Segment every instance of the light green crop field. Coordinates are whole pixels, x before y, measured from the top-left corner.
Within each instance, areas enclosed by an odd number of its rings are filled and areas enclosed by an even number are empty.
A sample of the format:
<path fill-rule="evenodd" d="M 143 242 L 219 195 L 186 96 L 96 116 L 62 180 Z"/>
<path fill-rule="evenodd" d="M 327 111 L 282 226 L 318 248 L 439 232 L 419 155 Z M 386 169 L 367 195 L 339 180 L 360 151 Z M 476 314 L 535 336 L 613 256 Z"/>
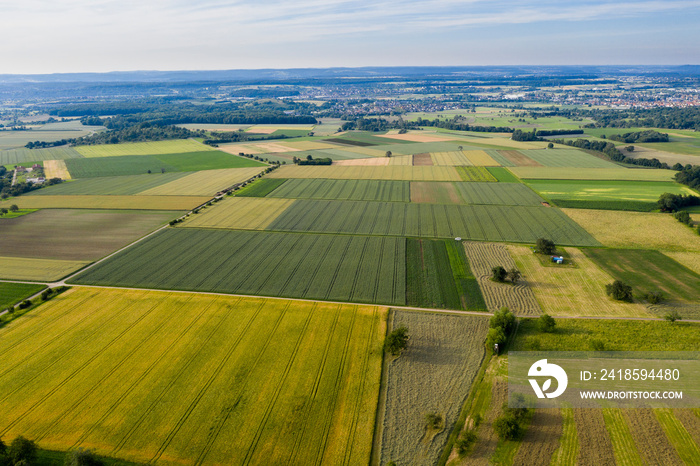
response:
<path fill-rule="evenodd" d="M 85 284 L 217 292 L 368 303 L 403 305 L 405 301 L 405 239 L 355 236 L 316 235 L 186 228 L 168 228 L 86 271 L 75 279 L 76 283 Z"/>
<path fill-rule="evenodd" d="M 57 147 L 42 149 L 33 149 L 21 148 L 4 150 L 0 151 L 0 165 L 18 165 L 30 162 L 35 162 L 49 160 L 61 160 L 71 158 L 79 158 L 83 156 L 73 148 L 67 147 Z"/>
<path fill-rule="evenodd" d="M 352 180 L 304 179 L 290 179 L 271 193 L 267 197 L 297 199 L 326 199 L 376 201 L 392 201 L 409 202 L 409 182 L 405 181 Z"/>
<path fill-rule="evenodd" d="M 619 166 L 611 162 L 599 158 L 577 149 L 566 149 L 556 148 L 554 149 L 534 149 L 521 151 L 525 156 L 546 167 L 561 167 L 584 168 L 618 168 Z"/>
<path fill-rule="evenodd" d="M 65 139 L 77 138 L 88 135 L 93 127 L 85 127 L 78 130 L 49 130 L 45 131 L 38 129 L 18 131 L 9 130 L 7 131 L 0 131 L 0 150 L 9 149 L 22 149 L 27 143 L 37 141 L 48 142 L 59 141 Z"/>
<path fill-rule="evenodd" d="M 314 178 L 337 179 L 380 180 L 434 181 L 463 181 L 455 167 L 417 166 L 286 166 L 269 173 L 268 178 Z"/>
<path fill-rule="evenodd" d="M 381 370 L 383 337 L 385 333 L 386 309 L 373 307 L 158 292 L 82 288 L 69 290 L 33 311 L 31 317 L 21 317 L 0 330 L 0 350 L 5 355 L 0 380 L 0 431 L 5 439 L 23 435 L 34 440 L 41 448 L 59 450 L 81 447 L 105 455 L 141 463 L 178 464 L 367 464 L 369 460 Z"/>
<path fill-rule="evenodd" d="M 23 209 L 112 209 L 121 210 L 125 209 L 146 210 L 176 210 L 187 211 L 207 202 L 212 198 L 208 196 L 152 196 L 130 195 L 65 195 L 27 196 L 23 195 L 19 197 L 0 202 L 0 207 L 9 208 L 12 204 L 16 204 Z"/>
<path fill-rule="evenodd" d="M 188 172 L 176 172 L 163 174 L 159 173 L 121 176 L 86 178 L 66 182 L 30 192 L 25 195 L 30 196 L 48 196 L 71 195 L 128 195 L 137 194 L 141 192 L 173 181 L 188 175 Z"/>
<path fill-rule="evenodd" d="M 522 179 L 553 179 L 576 180 L 595 180 L 626 181 L 663 181 L 668 182 L 673 181 L 675 172 L 670 170 L 656 169 L 608 168 L 577 168 L 573 169 L 568 167 L 510 167 L 509 170 Z"/>
<path fill-rule="evenodd" d="M 459 183 L 437 182 L 411 182 L 411 202 L 448 204 L 503 205 L 539 206 L 544 200 L 525 185 L 518 183 L 463 182 Z"/>
<path fill-rule="evenodd" d="M 85 157 L 99 157 L 118 156 L 141 155 L 152 155 L 210 151 L 215 151 L 216 149 L 210 146 L 189 139 L 181 140 L 161 141 L 102 145 L 82 146 L 78 146 L 74 149 Z"/>
<path fill-rule="evenodd" d="M 526 184 L 546 199 L 551 200 L 559 199 L 570 200 L 613 201 L 641 201 L 655 203 L 663 193 L 667 193 L 691 195 L 697 195 L 694 191 L 682 185 L 672 182 L 622 181 L 557 180 L 528 180 Z"/>

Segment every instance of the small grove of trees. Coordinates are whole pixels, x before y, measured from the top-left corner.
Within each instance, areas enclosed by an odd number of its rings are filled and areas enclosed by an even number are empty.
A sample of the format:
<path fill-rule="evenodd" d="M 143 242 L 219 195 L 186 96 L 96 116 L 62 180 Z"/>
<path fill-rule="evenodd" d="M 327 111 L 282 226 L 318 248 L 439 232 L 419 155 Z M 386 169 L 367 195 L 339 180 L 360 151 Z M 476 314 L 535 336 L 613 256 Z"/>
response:
<path fill-rule="evenodd" d="M 664 319 L 672 323 L 682 319 L 682 317 L 678 311 L 677 310 L 673 310 L 665 315 Z"/>
<path fill-rule="evenodd" d="M 392 152 L 390 151 L 386 151 L 385 155 L 386 157 L 390 157 L 392 156 Z"/>
<path fill-rule="evenodd" d="M 22 436 L 19 436 L 13 440 L 11 444 L 7 446 L 0 439 L 0 465 L 17 466 L 30 466 L 36 463 L 37 457 L 37 445 L 32 441 L 27 439 Z"/>
<path fill-rule="evenodd" d="M 105 464 L 104 461 L 91 450 L 79 448 L 67 453 L 64 463 L 65 466 L 101 466 Z"/>
<path fill-rule="evenodd" d="M 524 397 L 518 393 L 515 398 L 516 407 L 512 408 L 505 402 L 501 409 L 501 415 L 495 419 L 493 426 L 494 431 L 501 440 L 516 440 L 520 438 L 524 431 L 523 425 L 530 410 L 525 406 Z"/>
<path fill-rule="evenodd" d="M 556 320 L 549 315 L 545 313 L 537 319 L 537 323 L 538 329 L 542 332 L 546 333 L 550 333 L 554 332 L 556 325 Z"/>
<path fill-rule="evenodd" d="M 385 351 L 389 353 L 394 356 L 400 355 L 401 351 L 406 348 L 408 341 L 409 337 L 408 332 L 408 328 L 404 326 L 401 326 L 390 333 L 386 338 L 384 348 L 385 346 Z"/>
<path fill-rule="evenodd" d="M 619 280 L 616 280 L 612 283 L 606 285 L 606 294 L 610 296 L 616 300 L 623 301 L 632 302 L 633 298 L 633 294 L 631 286 Z"/>
<path fill-rule="evenodd" d="M 549 255 L 552 254 L 556 251 L 556 247 L 555 243 L 551 240 L 544 238 L 538 238 L 536 242 L 536 251 L 541 254 Z"/>
<path fill-rule="evenodd" d="M 695 206 L 700 205 L 700 197 L 692 195 L 680 195 L 669 193 L 664 193 L 658 198 L 657 204 L 661 212 L 677 212 L 681 210 L 685 207 Z"/>
<path fill-rule="evenodd" d="M 506 278 L 514 284 L 516 284 L 522 276 L 520 271 L 516 268 L 512 268 L 508 271 L 502 266 L 496 266 L 492 268 L 492 280 L 501 283 L 506 281 Z"/>
<path fill-rule="evenodd" d="M 476 414 L 473 419 L 472 427 L 466 430 L 461 433 L 459 439 L 455 442 L 455 446 L 458 454 L 461 458 L 467 456 L 475 444 L 478 437 L 476 432 L 482 420 L 481 416 L 478 414 Z"/>
<path fill-rule="evenodd" d="M 511 334 L 515 327 L 516 321 L 516 317 L 509 311 L 507 307 L 503 307 L 492 316 L 489 323 L 489 330 L 487 335 L 486 344 L 487 349 L 492 349 L 496 343 L 500 347 L 504 345 L 509 335 Z"/>

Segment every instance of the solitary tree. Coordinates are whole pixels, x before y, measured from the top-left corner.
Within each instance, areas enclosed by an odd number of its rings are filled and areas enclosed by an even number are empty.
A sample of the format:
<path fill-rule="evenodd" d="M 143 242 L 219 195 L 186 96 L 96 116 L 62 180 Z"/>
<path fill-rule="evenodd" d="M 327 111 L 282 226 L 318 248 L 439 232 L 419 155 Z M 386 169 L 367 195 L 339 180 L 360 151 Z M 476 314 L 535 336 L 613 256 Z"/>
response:
<path fill-rule="evenodd" d="M 387 337 L 385 341 L 385 350 L 394 356 L 398 356 L 401 352 L 407 346 L 408 338 L 408 331 L 407 327 L 403 326 L 396 329 L 390 333 Z"/>
<path fill-rule="evenodd" d="M 550 333 L 554 331 L 556 324 L 555 319 L 546 313 L 539 317 L 537 323 L 539 330 L 546 333 Z"/>
<path fill-rule="evenodd" d="M 0 208 L 0 215 L 4 216 L 5 215 L 9 212 L 8 211 L 6 208 Z"/>
<path fill-rule="evenodd" d="M 9 209 L 12 212 L 16 212 L 20 209 L 19 208 L 16 204 L 12 204 Z"/>
<path fill-rule="evenodd" d="M 549 142 L 547 146 L 548 149 L 552 149 L 554 148 L 554 144 L 551 142 Z"/>
<path fill-rule="evenodd" d="M 37 447 L 35 443 L 21 436 L 19 436 L 13 440 L 8 450 L 8 456 L 12 464 L 17 464 L 24 461 L 27 464 L 32 464 L 35 462 L 37 455 Z"/>
<path fill-rule="evenodd" d="M 385 154 L 386 157 L 390 157 L 392 156 L 392 152 L 390 151 L 386 151 Z"/>
<path fill-rule="evenodd" d="M 616 280 L 612 283 L 606 285 L 606 293 L 614 299 L 621 301 L 626 301 L 631 302 L 633 298 L 632 287 L 619 280 Z"/>
<path fill-rule="evenodd" d="M 507 273 L 507 277 L 514 285 L 518 282 L 521 277 L 521 272 L 516 268 L 511 268 Z"/>
<path fill-rule="evenodd" d="M 492 280 L 498 282 L 502 282 L 504 281 L 508 273 L 503 266 L 494 266 L 492 269 Z"/>
<path fill-rule="evenodd" d="M 552 254 L 556 251 L 555 243 L 551 240 L 544 238 L 538 238 L 536 244 L 536 249 L 538 253 L 545 254 Z"/>

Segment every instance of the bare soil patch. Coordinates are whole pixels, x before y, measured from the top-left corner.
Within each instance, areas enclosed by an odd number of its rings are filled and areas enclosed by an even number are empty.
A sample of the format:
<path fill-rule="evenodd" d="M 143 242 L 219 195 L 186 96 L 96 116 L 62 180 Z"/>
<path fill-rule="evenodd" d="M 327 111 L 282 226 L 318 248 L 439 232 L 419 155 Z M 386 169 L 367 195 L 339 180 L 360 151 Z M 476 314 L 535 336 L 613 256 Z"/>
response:
<path fill-rule="evenodd" d="M 542 165 L 526 156 L 519 151 L 515 150 L 498 150 L 499 153 L 517 166 L 534 166 L 541 167 Z"/>
<path fill-rule="evenodd" d="M 432 166 L 433 162 L 430 153 L 422 153 L 418 154 L 414 154 L 413 159 L 413 165 L 416 166 Z"/>

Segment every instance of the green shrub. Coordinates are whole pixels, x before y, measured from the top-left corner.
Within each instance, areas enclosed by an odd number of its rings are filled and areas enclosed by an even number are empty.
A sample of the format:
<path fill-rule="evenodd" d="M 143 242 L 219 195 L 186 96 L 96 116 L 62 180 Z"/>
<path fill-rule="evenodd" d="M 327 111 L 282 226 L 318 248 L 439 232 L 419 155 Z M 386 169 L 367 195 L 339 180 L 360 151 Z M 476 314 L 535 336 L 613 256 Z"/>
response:
<path fill-rule="evenodd" d="M 408 338 L 408 331 L 407 327 L 403 326 L 396 329 L 390 333 L 387 337 L 385 341 L 385 350 L 394 356 L 398 356 L 401 352 L 407 346 Z"/>
<path fill-rule="evenodd" d="M 616 280 L 612 283 L 606 285 L 606 293 L 614 299 L 622 301 L 632 302 L 633 298 L 632 287 L 619 280 Z"/>
<path fill-rule="evenodd" d="M 492 269 L 492 280 L 498 282 L 503 282 L 507 276 L 507 272 L 504 267 L 500 266 L 494 266 Z"/>
<path fill-rule="evenodd" d="M 550 333 L 555 330 L 556 322 L 554 318 L 545 313 L 538 318 L 538 327 L 541 332 Z"/>

